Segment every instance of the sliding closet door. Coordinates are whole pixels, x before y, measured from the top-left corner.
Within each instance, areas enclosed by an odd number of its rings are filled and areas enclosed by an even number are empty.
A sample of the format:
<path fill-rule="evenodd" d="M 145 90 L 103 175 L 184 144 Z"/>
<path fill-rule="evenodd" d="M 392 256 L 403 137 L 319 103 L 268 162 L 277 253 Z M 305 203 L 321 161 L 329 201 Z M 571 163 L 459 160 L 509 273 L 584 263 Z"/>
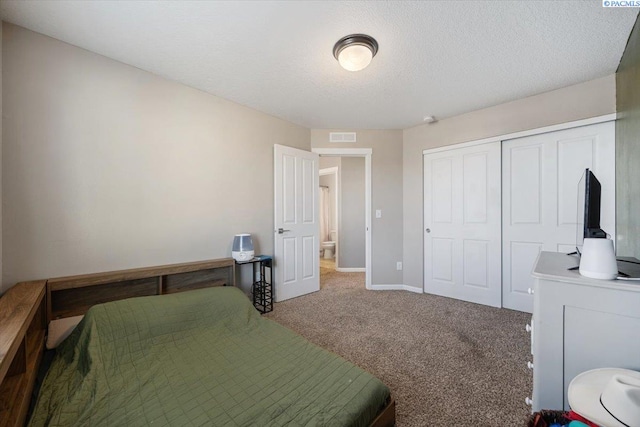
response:
<path fill-rule="evenodd" d="M 500 142 L 424 154 L 424 201 L 425 265 L 424 288 L 425 292 L 498 307 L 501 305 L 501 284 L 500 221 L 501 211 Z"/>
<path fill-rule="evenodd" d="M 532 313 L 534 299 L 527 291 L 534 286 L 531 272 L 539 251 L 570 252 L 575 251 L 578 183 L 585 168 L 591 168 L 602 185 L 601 218 L 601 228 L 615 237 L 615 132 L 614 121 L 505 141 L 502 148 L 503 168 L 503 307 Z"/>

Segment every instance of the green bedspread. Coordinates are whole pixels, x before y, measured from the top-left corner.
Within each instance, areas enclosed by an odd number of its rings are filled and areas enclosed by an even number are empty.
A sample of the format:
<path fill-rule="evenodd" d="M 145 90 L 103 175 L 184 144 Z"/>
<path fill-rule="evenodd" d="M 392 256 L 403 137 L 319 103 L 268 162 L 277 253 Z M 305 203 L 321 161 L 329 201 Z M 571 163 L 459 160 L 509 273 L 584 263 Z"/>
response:
<path fill-rule="evenodd" d="M 142 425 L 167 426 L 215 425 L 222 426 L 364 426 L 369 424 L 384 405 L 389 393 L 389 389 L 376 378 L 338 356 L 316 346 L 288 329 L 260 316 L 240 290 L 232 287 L 205 289 L 164 296 L 133 298 L 92 307 L 70 337 L 62 343 L 44 381 L 30 426 L 138 426 Z"/>

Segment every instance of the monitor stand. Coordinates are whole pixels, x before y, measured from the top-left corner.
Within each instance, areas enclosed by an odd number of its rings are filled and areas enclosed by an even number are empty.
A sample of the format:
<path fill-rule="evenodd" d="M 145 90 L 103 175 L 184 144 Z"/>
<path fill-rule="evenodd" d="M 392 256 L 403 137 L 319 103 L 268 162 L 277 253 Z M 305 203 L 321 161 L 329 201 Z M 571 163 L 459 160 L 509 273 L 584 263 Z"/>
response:
<path fill-rule="evenodd" d="M 573 252 L 567 254 L 568 256 L 572 256 L 576 255 L 580 256 L 580 254 L 577 250 Z M 579 269 L 579 265 L 577 266 L 568 268 L 569 272 L 570 271 L 578 270 Z"/>
<path fill-rule="evenodd" d="M 640 281 L 640 262 L 637 258 L 631 257 L 617 257 L 617 262 L 620 273 L 621 273 L 617 279 L 621 280 Z"/>
<path fill-rule="evenodd" d="M 640 280 L 640 260 L 636 258 L 632 257 L 617 257 L 616 260 L 618 264 L 619 271 L 618 272 L 619 276 L 618 279 L 623 280 L 634 280 L 632 281 Z M 568 268 L 569 271 L 574 271 L 579 270 L 579 265 L 577 266 Z M 579 255 L 578 251 L 566 254 L 569 255 Z M 625 273 L 626 270 L 629 273 Z"/>
<path fill-rule="evenodd" d="M 640 264 L 640 260 L 636 259 L 638 258 L 630 257 L 618 257 L 615 259 L 619 262 L 621 262 L 633 264 Z"/>

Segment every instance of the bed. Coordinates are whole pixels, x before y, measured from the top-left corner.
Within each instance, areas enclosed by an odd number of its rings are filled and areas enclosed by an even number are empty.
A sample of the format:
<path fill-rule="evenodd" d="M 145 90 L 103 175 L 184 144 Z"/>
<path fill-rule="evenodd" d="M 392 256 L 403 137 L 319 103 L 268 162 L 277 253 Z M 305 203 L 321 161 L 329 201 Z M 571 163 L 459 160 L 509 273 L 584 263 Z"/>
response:
<path fill-rule="evenodd" d="M 395 404 L 387 387 L 376 378 L 338 356 L 316 346 L 288 329 L 260 316 L 243 293 L 234 286 L 234 266 L 232 260 L 225 259 L 30 282 L 17 285 L 0 298 L 0 358 L 0 425 L 21 425 L 25 422 L 30 392 L 41 357 L 47 321 L 86 313 L 79 325 L 59 347 L 40 391 L 30 425 L 270 425 L 393 426 L 395 421 Z"/>

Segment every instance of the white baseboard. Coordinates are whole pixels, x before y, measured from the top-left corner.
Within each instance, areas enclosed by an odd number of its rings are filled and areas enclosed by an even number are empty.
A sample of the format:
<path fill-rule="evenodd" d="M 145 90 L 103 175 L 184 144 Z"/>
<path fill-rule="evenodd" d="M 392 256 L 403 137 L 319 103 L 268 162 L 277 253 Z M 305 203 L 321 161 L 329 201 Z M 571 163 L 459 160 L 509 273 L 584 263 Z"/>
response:
<path fill-rule="evenodd" d="M 410 286 L 402 284 L 372 284 L 370 290 L 402 290 L 417 293 L 423 293 L 423 289 Z"/>
<path fill-rule="evenodd" d="M 344 268 L 336 267 L 336 271 L 341 272 L 364 272 L 367 270 L 364 268 Z"/>

